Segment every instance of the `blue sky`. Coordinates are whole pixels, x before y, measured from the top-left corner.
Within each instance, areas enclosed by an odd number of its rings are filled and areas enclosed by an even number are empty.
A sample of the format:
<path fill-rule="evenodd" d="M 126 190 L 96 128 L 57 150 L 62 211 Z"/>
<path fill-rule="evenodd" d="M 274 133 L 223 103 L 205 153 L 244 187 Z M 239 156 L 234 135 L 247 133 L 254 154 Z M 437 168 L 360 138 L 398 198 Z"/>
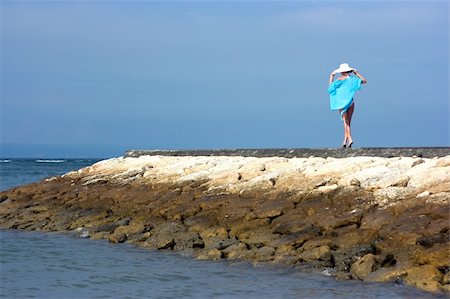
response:
<path fill-rule="evenodd" d="M 351 127 L 356 147 L 449 146 L 449 1 L 160 1 L 1 1 L 1 140 L 3 157 L 25 156 L 32 157 L 101 157 L 121 155 L 125 149 L 164 149 L 337 147 L 343 139 L 343 128 L 337 112 L 329 111 L 328 74 L 345 61 L 358 69 L 369 81 L 355 97 L 356 107 Z"/>

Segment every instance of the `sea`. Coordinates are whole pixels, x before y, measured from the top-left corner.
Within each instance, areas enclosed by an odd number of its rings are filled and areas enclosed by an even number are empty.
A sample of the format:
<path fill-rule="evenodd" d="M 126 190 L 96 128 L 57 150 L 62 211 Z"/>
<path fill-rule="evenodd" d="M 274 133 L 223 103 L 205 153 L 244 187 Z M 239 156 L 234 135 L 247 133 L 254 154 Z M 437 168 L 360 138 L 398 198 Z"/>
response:
<path fill-rule="evenodd" d="M 256 265 L 241 262 L 219 261 L 197 261 L 176 252 L 143 249 L 127 244 L 111 244 L 104 240 L 92 240 L 79 238 L 70 233 L 54 233 L 30 232 L 15 230 L 0 230 L 0 298 L 157 298 L 331 298 L 447 298 L 441 294 L 430 294 L 402 284 L 390 283 L 365 283 L 353 280 L 339 281 L 332 277 L 332 269 L 311 270 L 262 264 Z M 1 191 L 21 185 L 39 181 L 45 178 L 66 173 L 95 163 L 99 159 L 0 159 L 0 185 Z"/>

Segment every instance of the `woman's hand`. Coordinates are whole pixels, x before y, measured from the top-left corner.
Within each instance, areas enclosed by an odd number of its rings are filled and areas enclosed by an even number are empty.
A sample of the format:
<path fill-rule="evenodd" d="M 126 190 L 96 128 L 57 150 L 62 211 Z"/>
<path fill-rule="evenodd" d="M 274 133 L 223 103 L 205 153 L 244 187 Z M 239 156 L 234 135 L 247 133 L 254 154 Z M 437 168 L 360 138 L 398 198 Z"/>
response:
<path fill-rule="evenodd" d="M 355 75 L 361 79 L 363 84 L 367 83 L 367 81 L 362 75 L 358 73 L 356 69 L 353 70 L 353 71 Z"/>

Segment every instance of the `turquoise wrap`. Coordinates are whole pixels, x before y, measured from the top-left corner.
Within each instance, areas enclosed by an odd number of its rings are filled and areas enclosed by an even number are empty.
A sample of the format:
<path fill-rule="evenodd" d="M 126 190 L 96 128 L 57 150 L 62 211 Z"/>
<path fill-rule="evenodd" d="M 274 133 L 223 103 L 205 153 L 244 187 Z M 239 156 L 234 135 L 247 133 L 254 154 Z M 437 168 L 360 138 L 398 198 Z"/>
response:
<path fill-rule="evenodd" d="M 331 83 L 328 89 L 328 93 L 330 94 L 330 106 L 331 110 L 338 110 L 342 109 L 341 114 L 345 113 L 352 103 L 353 101 L 353 97 L 356 91 L 360 90 L 362 81 L 360 78 L 350 76 L 344 80 L 337 80 Z"/>

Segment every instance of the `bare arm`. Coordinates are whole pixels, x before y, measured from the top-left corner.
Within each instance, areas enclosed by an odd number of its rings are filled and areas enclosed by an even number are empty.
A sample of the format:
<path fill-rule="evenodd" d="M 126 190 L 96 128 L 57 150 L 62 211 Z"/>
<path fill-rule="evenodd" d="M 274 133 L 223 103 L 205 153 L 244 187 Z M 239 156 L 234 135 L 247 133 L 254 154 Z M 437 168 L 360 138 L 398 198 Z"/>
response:
<path fill-rule="evenodd" d="M 329 83 L 330 85 L 333 81 L 334 77 L 335 74 L 334 71 L 330 74 L 329 79 Z"/>
<path fill-rule="evenodd" d="M 357 70 L 353 70 L 354 74 L 361 79 L 363 84 L 367 83 L 367 81 Z"/>

